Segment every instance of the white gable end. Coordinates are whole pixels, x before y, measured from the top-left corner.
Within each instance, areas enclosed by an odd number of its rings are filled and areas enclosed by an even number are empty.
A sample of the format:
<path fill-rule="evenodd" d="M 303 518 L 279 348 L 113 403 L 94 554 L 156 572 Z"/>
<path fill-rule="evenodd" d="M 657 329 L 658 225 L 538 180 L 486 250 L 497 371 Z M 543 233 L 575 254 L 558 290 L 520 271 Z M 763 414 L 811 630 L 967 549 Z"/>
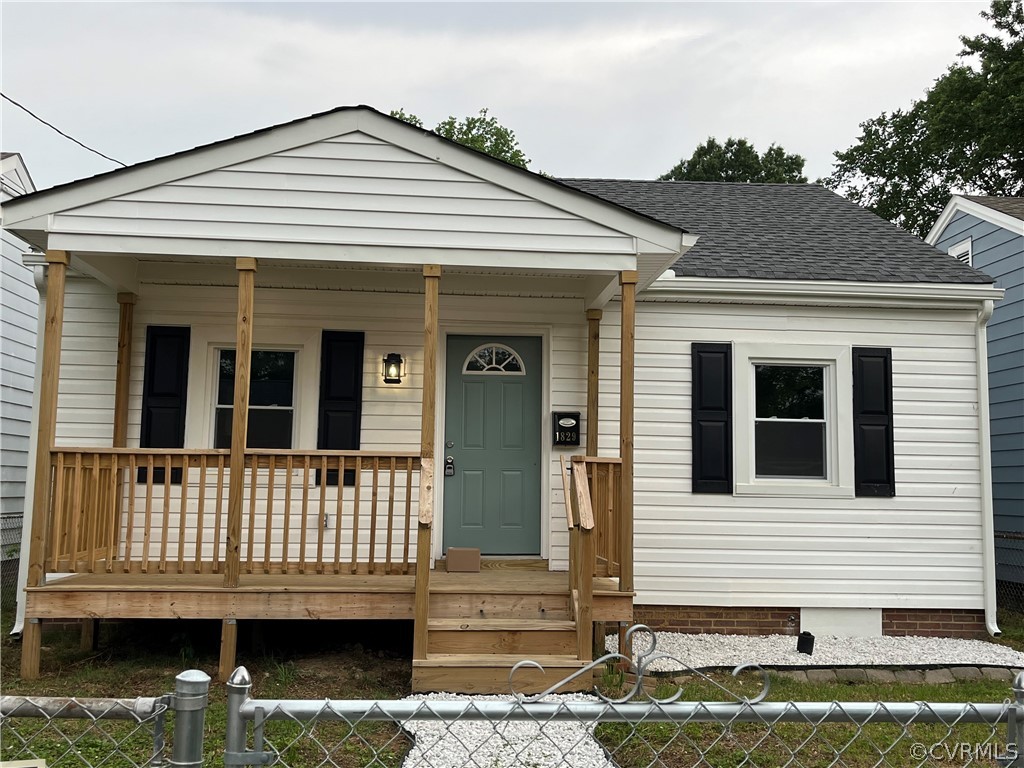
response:
<path fill-rule="evenodd" d="M 525 253 L 636 256 L 634 237 L 369 135 L 357 131 L 56 213 L 51 224 L 51 240 L 64 236 L 95 251 L 151 253 L 176 252 L 199 255 L 254 255 L 252 243 L 275 244 L 275 256 L 288 258 L 288 245 L 352 247 L 351 256 L 334 249 L 332 257 L 341 260 L 365 259 L 365 248 L 404 248 Z M 592 263 L 591 268 L 623 268 L 617 259 L 607 263 Z M 295 258 L 309 258 L 309 252 L 296 250 Z"/>

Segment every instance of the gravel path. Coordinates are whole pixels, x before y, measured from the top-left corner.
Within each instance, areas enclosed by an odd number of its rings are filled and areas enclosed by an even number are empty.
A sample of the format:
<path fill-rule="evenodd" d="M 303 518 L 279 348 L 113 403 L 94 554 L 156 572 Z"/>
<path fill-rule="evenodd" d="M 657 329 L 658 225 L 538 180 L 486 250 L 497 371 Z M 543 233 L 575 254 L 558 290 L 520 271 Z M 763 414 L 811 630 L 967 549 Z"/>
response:
<path fill-rule="evenodd" d="M 491 723 L 484 721 L 466 721 L 449 724 L 413 720 L 403 726 L 416 740 L 403 764 L 403 768 L 461 768 L 465 766 L 478 766 L 482 768 L 511 768 L 518 766 L 613 768 L 587 725 L 572 723 L 547 723 L 542 730 L 538 724 L 517 722 Z M 411 695 L 406 700 L 447 701 L 469 700 L 480 701 L 512 701 L 513 697 L 500 695 L 472 696 L 447 693 L 436 693 L 427 695 Z M 545 697 L 544 701 L 596 701 L 595 697 L 584 694 L 564 694 Z"/>
<path fill-rule="evenodd" d="M 916 637 L 850 637 L 816 636 L 812 656 L 796 652 L 796 637 L 783 635 L 753 636 L 657 632 L 657 650 L 675 657 L 692 668 L 719 666 L 730 667 L 745 663 L 754 663 L 767 666 L 818 666 L 963 665 L 1024 667 L 1024 654 L 1007 647 L 978 640 Z M 679 663 L 666 659 L 652 662 L 648 669 L 652 671 L 664 671 L 682 668 Z M 638 634 L 634 637 L 635 651 L 641 651 L 645 636 Z M 616 637 L 609 636 L 607 646 L 610 651 L 617 647 Z"/>

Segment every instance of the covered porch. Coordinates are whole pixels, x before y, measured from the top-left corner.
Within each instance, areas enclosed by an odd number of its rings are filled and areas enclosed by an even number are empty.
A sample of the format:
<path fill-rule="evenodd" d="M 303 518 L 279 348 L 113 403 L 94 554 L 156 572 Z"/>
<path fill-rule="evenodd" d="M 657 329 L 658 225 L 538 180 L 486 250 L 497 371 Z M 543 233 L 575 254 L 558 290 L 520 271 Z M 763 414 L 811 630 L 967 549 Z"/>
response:
<path fill-rule="evenodd" d="M 584 276 L 436 265 L 383 266 L 378 275 L 364 264 L 354 273 L 304 272 L 318 266 L 239 258 L 224 260 L 175 265 L 175 288 L 167 275 L 172 260 L 136 256 L 134 284 L 100 254 L 46 252 L 46 307 L 32 527 L 22 671 L 28 678 L 39 674 L 40 622 L 53 619 L 214 618 L 223 621 L 220 672 L 225 677 L 234 667 L 238 621 L 264 619 L 411 619 L 414 623 L 414 684 L 422 689 L 453 678 L 472 690 L 504 689 L 509 667 L 525 654 L 545 659 L 552 672 L 526 684 L 542 686 L 592 658 L 596 622 L 628 622 L 632 616 L 632 392 L 636 270 L 596 271 Z M 581 348 L 586 351 L 584 446 L 551 447 L 550 398 L 544 397 L 541 470 L 547 530 L 543 549 L 528 564 L 498 557 L 479 573 L 447 573 L 434 567 L 444 556 L 443 507 L 445 304 L 492 301 L 487 295 L 510 301 L 554 301 L 577 312 Z M 378 302 L 373 286 L 386 283 L 406 301 L 419 300 L 421 333 L 408 357 L 418 389 L 414 442 L 364 431 L 364 450 L 311 449 L 296 426 L 298 448 L 253 448 L 248 439 L 252 369 L 245 363 L 282 317 L 262 309 L 256 296 L 301 296 L 311 281 L 331 280 L 332 300 Z M 203 312 L 202 290 L 224 299 L 226 275 L 233 276 L 233 380 L 229 448 L 140 448 L 137 433 L 139 342 L 146 340 L 136 318 L 149 318 L 147 303 L 180 303 L 183 290 L 193 290 L 196 300 L 184 313 Z M 77 268 L 76 280 L 91 279 L 116 292 L 118 315 L 111 446 L 75 445 L 60 433 L 58 414 L 62 352 L 70 351 L 64 319 L 68 270 Z M 621 328 L 613 367 L 618 388 L 617 450 L 599 449 L 602 308 L 619 293 Z M 490 328 L 485 312 L 452 324 L 453 330 Z M 557 376 L 550 337 L 544 337 L 547 381 Z M 84 622 L 83 642 L 92 643 L 93 621 Z"/>

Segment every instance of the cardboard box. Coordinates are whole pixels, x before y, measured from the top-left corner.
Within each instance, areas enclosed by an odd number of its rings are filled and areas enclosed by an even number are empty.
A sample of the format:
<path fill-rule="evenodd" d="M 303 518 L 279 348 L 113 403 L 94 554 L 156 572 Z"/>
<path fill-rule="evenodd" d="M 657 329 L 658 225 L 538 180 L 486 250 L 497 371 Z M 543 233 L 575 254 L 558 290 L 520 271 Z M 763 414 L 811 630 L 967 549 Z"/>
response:
<path fill-rule="evenodd" d="M 480 572 L 481 555 L 480 550 L 476 548 L 458 547 L 448 547 L 446 555 L 446 569 L 448 573 L 457 572 Z"/>

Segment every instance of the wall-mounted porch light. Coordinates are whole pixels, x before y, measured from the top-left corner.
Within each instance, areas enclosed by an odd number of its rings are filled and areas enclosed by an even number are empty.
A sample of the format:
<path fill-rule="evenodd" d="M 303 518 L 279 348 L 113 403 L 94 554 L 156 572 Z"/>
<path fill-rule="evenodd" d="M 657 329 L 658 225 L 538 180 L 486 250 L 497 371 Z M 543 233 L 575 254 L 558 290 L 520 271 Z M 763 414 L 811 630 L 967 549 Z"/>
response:
<path fill-rule="evenodd" d="M 400 384 L 405 373 L 405 365 L 402 356 L 398 353 L 391 352 L 384 356 L 382 364 L 382 374 L 384 383 L 391 384 Z"/>

